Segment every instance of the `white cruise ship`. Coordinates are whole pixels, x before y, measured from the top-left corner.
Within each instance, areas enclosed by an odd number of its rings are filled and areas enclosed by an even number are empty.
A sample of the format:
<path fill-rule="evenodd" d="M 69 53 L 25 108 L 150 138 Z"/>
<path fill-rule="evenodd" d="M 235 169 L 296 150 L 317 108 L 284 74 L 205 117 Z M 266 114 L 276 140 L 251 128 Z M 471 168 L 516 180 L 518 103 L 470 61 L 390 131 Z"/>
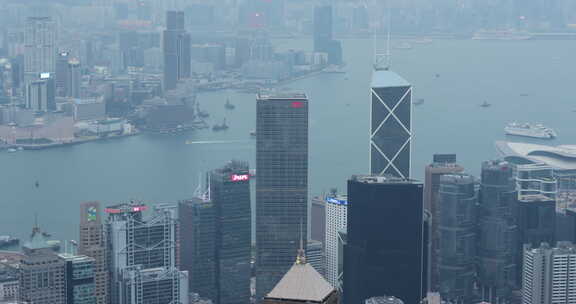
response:
<path fill-rule="evenodd" d="M 518 123 L 514 122 L 509 124 L 505 127 L 505 131 L 507 135 L 511 135 L 529 137 L 534 138 L 547 139 L 551 139 L 556 137 L 557 135 L 555 131 L 540 124 L 533 125 L 526 123 Z"/>

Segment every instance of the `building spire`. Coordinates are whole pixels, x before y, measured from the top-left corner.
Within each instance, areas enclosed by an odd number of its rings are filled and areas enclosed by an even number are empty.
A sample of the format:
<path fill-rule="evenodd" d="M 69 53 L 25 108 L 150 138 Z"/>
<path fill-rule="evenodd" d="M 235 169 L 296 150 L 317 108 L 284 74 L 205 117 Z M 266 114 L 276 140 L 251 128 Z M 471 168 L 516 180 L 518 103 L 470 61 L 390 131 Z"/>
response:
<path fill-rule="evenodd" d="M 300 219 L 300 247 L 298 251 L 297 259 L 296 260 L 296 264 L 303 265 L 307 263 L 306 260 L 305 250 L 304 249 L 303 238 L 302 219 Z"/>

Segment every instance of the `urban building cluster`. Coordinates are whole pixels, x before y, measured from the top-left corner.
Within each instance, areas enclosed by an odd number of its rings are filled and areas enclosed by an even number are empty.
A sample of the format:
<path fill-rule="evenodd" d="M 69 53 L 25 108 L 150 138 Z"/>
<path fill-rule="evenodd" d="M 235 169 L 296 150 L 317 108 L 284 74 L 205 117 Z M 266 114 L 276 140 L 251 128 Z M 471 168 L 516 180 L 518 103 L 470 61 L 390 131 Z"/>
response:
<path fill-rule="evenodd" d="M 256 97 L 256 155 L 255 172 L 246 161 L 233 160 L 207 173 L 193 197 L 170 203 L 145 203 L 136 201 L 107 205 L 96 202 L 80 203 L 79 241 L 59 243 L 35 224 L 21 252 L 0 252 L 0 303 L 63 304 L 156 304 L 187 303 L 242 304 L 254 303 L 277 304 L 316 303 L 320 304 L 517 303 L 576 303 L 576 211 L 572 208 L 576 182 L 575 151 L 534 145 L 499 142 L 495 145 L 502 158 L 483 162 L 479 179 L 466 173 L 453 154 L 437 154 L 425 169 L 425 182 L 412 179 L 412 85 L 388 67 L 376 65 L 370 85 L 369 172 L 349 177 L 345 194 L 334 190 L 309 202 L 309 133 L 311 101 L 304 92 L 259 91 Z M 287 27 L 283 16 L 284 1 L 244 1 L 235 12 L 243 31 L 234 37 L 202 38 L 194 27 L 210 26 L 234 13 L 228 10 L 218 11 L 209 4 L 192 4 L 183 11 L 170 10 L 159 16 L 156 2 L 142 1 L 137 5 L 99 0 L 93 6 L 95 19 L 112 11 L 122 32 L 115 34 L 100 32 L 94 40 L 77 40 L 78 45 L 68 51 L 60 47 L 56 20 L 50 17 L 26 17 L 24 33 L 5 33 L 3 51 L 9 55 L 1 69 L 0 141 L 7 146 L 34 147 L 135 133 L 134 124 L 140 129 L 163 133 L 201 127 L 200 111 L 194 97 L 200 91 L 227 88 L 250 90 L 342 64 L 342 46 L 334 37 L 334 7 L 324 4 L 313 9 L 314 52 L 274 50 L 270 38 Z M 364 28 L 365 7 L 357 6 L 354 11 L 352 28 Z M 251 183 L 255 180 L 255 218 L 251 205 Z M 153 28 L 164 21 L 162 33 Z M 74 6 L 79 14 L 89 14 Z M 255 240 L 251 235 L 255 220 Z"/>

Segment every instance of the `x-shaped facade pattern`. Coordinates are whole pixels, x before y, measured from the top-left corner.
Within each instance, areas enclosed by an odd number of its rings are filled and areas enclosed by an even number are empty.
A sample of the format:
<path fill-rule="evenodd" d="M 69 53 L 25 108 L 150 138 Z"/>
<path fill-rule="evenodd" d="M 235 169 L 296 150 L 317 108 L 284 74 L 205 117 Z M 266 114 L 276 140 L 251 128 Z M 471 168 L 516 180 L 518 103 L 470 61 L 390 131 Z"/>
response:
<path fill-rule="evenodd" d="M 412 135 L 411 128 L 411 100 L 412 90 L 411 86 L 403 86 L 401 87 L 372 87 L 371 132 L 370 136 L 371 146 L 370 159 L 371 173 L 379 175 L 389 174 L 403 178 L 410 178 L 411 142 Z"/>

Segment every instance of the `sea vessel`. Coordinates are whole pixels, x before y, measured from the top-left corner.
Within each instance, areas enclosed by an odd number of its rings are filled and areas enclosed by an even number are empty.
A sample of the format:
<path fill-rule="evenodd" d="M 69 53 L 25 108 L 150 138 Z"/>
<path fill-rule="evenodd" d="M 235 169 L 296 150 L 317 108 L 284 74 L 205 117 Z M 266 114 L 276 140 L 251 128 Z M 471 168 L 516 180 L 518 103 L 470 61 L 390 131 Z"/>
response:
<path fill-rule="evenodd" d="M 420 98 L 416 99 L 414 102 L 413 100 L 413 105 L 418 106 L 424 104 L 425 101 L 424 98 Z"/>
<path fill-rule="evenodd" d="M 540 124 L 533 125 L 528 123 L 518 123 L 514 122 L 509 124 L 505 127 L 505 131 L 507 135 L 521 136 L 534 138 L 547 139 L 551 139 L 557 136 L 556 132 L 552 129 L 544 126 Z"/>
<path fill-rule="evenodd" d="M 18 245 L 19 243 L 19 239 L 11 237 L 12 236 L 3 235 L 1 236 L 0 237 L 0 249 L 2 249 Z"/>
<path fill-rule="evenodd" d="M 396 49 L 405 50 L 409 50 L 413 48 L 411 44 L 407 42 L 403 42 L 401 43 L 395 44 L 393 48 Z"/>
<path fill-rule="evenodd" d="M 486 108 L 491 106 L 491 104 L 486 101 L 484 101 L 484 102 L 480 104 L 480 107 Z"/>
<path fill-rule="evenodd" d="M 215 124 L 212 128 L 213 131 L 220 131 L 225 130 L 229 128 L 227 124 L 226 123 L 226 119 L 224 119 L 222 124 Z"/>
<path fill-rule="evenodd" d="M 343 66 L 335 65 L 330 65 L 324 69 L 323 72 L 326 73 L 346 73 L 346 71 Z"/>
<path fill-rule="evenodd" d="M 251 130 L 250 132 L 250 136 L 255 137 L 256 137 L 256 131 L 255 130 Z"/>
<path fill-rule="evenodd" d="M 230 110 L 235 109 L 235 105 L 231 104 L 229 99 L 227 99 L 225 106 L 225 108 Z"/>
<path fill-rule="evenodd" d="M 200 109 L 199 104 L 199 102 L 197 102 L 196 105 L 196 112 L 198 116 L 198 117 L 202 118 L 206 118 L 209 117 L 209 113 Z"/>
<path fill-rule="evenodd" d="M 7 152 L 10 153 L 14 153 L 18 151 L 18 150 L 14 148 L 11 148 L 7 149 Z"/>

